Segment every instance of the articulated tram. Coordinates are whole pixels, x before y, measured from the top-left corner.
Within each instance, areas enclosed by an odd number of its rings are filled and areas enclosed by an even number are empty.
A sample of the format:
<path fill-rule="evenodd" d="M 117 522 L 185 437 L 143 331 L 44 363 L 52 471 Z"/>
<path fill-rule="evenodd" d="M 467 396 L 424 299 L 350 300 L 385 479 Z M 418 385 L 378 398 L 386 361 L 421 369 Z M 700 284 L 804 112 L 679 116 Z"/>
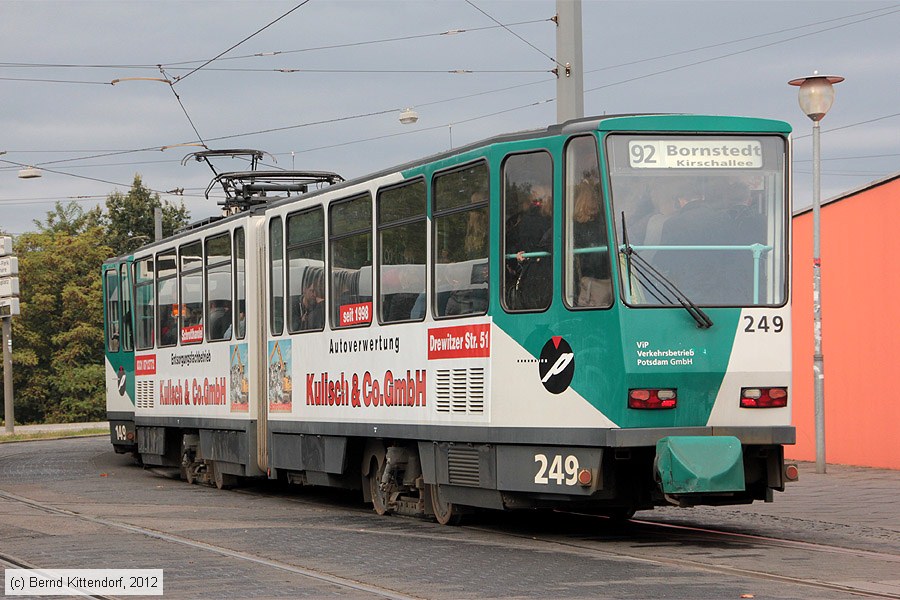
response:
<path fill-rule="evenodd" d="M 236 185 L 245 210 L 191 228 L 103 264 L 111 443 L 120 452 L 135 452 L 146 465 L 179 467 L 185 479 L 231 486 L 248 477 L 277 478 L 290 483 L 359 489 L 377 512 L 430 516 L 449 524 L 470 508 L 510 509 L 567 506 L 623 517 L 659 505 L 737 504 L 770 499 L 789 479 L 782 447 L 795 441 L 791 421 L 789 126 L 783 122 L 749 118 L 682 115 L 617 115 L 578 120 L 540 130 L 501 136 L 350 182 L 333 176 L 326 186 L 294 195 L 267 197 L 265 186 Z"/>

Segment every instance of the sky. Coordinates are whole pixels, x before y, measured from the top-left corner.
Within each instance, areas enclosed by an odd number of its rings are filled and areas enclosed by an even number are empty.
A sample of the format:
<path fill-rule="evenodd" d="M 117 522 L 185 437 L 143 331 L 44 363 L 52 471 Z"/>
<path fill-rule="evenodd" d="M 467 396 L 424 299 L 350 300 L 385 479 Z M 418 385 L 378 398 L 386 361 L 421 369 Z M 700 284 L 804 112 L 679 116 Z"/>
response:
<path fill-rule="evenodd" d="M 0 0 L 0 154 L 0 224 L 0 229 L 16 235 L 33 230 L 57 201 L 93 208 L 114 191 L 127 192 L 136 174 L 165 200 L 184 203 L 195 220 L 219 214 L 220 190 L 203 197 L 213 173 L 202 163 L 181 160 L 199 147 L 177 145 L 204 141 L 210 149 L 249 148 L 267 151 L 270 167 L 333 171 L 350 179 L 498 134 L 545 127 L 556 122 L 554 59 L 556 55 L 555 0 L 475 0 L 105 1 Z M 900 171 L 900 3 L 879 1 L 582 1 L 585 115 L 650 112 L 756 116 L 787 121 L 794 127 L 794 208 L 812 204 L 812 122 L 802 113 L 789 80 L 814 73 L 843 76 L 833 107 L 822 122 L 822 200 L 834 197 Z M 32 164 L 44 170 L 41 179 L 19 179 L 19 170 Z M 420 115 L 415 125 L 401 125 L 398 115 L 409 106 Z M 217 162 L 219 171 L 247 169 L 237 158 Z M 130 78 L 168 79 L 175 83 Z"/>

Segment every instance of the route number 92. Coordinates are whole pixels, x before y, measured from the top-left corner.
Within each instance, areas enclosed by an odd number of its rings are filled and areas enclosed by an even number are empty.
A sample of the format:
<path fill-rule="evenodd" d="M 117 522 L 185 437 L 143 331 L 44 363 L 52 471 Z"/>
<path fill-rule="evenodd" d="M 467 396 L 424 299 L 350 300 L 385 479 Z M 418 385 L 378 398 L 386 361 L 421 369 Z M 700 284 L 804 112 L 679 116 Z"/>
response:
<path fill-rule="evenodd" d="M 534 461 L 537 466 L 537 471 L 534 478 L 534 483 L 541 485 L 549 485 L 551 481 L 557 485 L 563 485 L 574 486 L 577 482 L 579 467 L 579 462 L 577 457 L 573 455 L 569 455 L 564 457 L 560 455 L 555 455 L 549 458 L 544 454 L 534 454 Z"/>
<path fill-rule="evenodd" d="M 770 321 L 766 315 L 756 318 L 751 315 L 745 315 L 743 318 L 745 322 L 744 332 L 749 333 L 769 333 L 767 332 L 779 333 L 783 331 L 784 327 L 784 321 L 782 317 L 777 315 L 772 317 Z"/>

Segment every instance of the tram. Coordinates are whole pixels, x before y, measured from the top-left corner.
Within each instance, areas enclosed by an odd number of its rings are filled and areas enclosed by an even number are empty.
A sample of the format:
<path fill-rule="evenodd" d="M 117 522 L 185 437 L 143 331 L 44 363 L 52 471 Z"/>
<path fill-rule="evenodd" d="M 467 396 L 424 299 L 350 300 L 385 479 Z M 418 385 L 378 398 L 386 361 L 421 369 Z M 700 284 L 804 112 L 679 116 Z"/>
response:
<path fill-rule="evenodd" d="M 118 450 L 137 452 L 144 464 L 179 467 L 187 481 L 207 481 L 226 488 L 247 477 L 266 477 L 291 483 L 359 489 L 377 512 L 429 516 L 446 525 L 472 508 L 515 509 L 565 506 L 623 517 L 660 505 L 736 504 L 771 500 L 789 478 L 782 447 L 796 439 L 791 419 L 789 124 L 765 119 L 687 115 L 619 115 L 581 119 L 539 130 L 500 136 L 375 174 L 284 197 L 265 197 L 264 187 L 243 186 L 244 211 L 182 231 L 103 265 L 111 441 Z"/>

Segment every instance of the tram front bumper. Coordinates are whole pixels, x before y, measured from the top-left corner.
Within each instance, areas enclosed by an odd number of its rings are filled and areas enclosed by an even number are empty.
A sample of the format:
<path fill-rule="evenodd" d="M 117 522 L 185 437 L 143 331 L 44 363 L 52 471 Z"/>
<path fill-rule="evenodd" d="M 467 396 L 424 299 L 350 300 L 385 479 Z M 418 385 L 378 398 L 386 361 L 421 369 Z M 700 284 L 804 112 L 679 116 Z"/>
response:
<path fill-rule="evenodd" d="M 656 445 L 655 471 L 663 491 L 666 495 L 737 492 L 745 491 L 745 484 L 742 445 L 738 438 L 731 436 L 671 436 L 660 439 Z"/>

